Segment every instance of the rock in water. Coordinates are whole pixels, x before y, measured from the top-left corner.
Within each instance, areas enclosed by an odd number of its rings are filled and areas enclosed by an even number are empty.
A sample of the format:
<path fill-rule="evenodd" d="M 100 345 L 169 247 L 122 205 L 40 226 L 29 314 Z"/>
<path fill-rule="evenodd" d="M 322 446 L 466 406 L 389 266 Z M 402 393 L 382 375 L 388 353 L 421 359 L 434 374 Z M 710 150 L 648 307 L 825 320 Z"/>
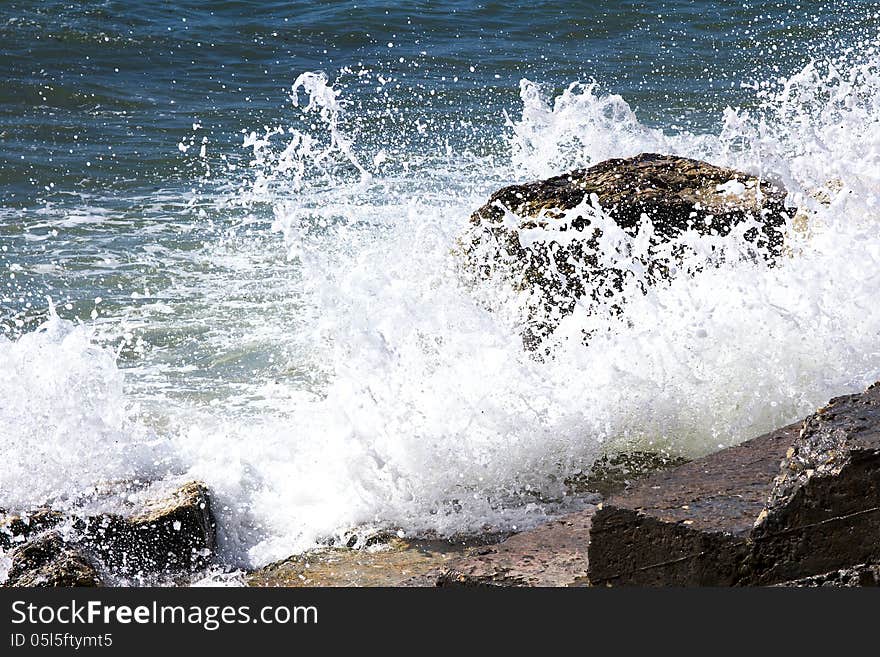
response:
<path fill-rule="evenodd" d="M 84 537 L 83 542 L 96 552 L 105 563 L 126 573 L 146 573 L 193 570 L 205 565 L 214 552 L 216 536 L 215 521 L 207 488 L 200 482 L 189 482 L 164 497 L 147 502 L 144 509 L 128 517 L 111 514 L 104 514 L 89 518 L 82 529 Z"/>
<path fill-rule="evenodd" d="M 65 519 L 63 513 L 47 508 L 41 508 L 29 513 L 15 514 L 10 514 L 0 511 L 0 549 L 8 550 L 17 544 L 22 543 L 37 535 L 58 525 Z"/>
<path fill-rule="evenodd" d="M 30 587 L 90 587 L 101 586 L 101 580 L 89 557 L 78 546 L 67 544 L 58 532 L 51 532 L 18 547 L 11 552 L 12 565 L 5 586 Z"/>
<path fill-rule="evenodd" d="M 92 564 L 99 563 L 106 574 L 148 577 L 159 574 L 182 574 L 206 566 L 216 549 L 216 528 L 208 490 L 202 482 L 189 482 L 161 496 L 149 499 L 134 509 L 121 513 L 84 511 L 65 513 L 49 509 L 41 509 L 24 514 L 0 514 L 0 549 L 9 549 L 13 562 L 6 584 L 10 586 L 75 586 L 98 585 L 100 581 Z"/>
<path fill-rule="evenodd" d="M 645 271 L 635 283 L 644 292 L 645 286 L 672 276 L 686 249 L 682 244 L 669 247 L 670 243 L 690 230 L 701 236 L 724 236 L 740 225 L 757 255 L 771 261 L 782 252 L 784 230 L 789 219 L 784 202 L 787 194 L 783 188 L 745 173 L 687 158 L 654 154 L 643 154 L 632 158 L 611 160 L 550 179 L 504 188 L 473 214 L 469 228 L 459 241 L 467 273 L 478 279 L 502 277 L 509 280 L 515 290 L 530 293 L 524 337 L 525 346 L 533 348 L 554 330 L 560 319 L 570 314 L 580 300 L 593 308 L 601 304 L 613 312 L 620 312 L 624 282 L 638 269 Z M 647 247 L 639 254 L 624 246 L 620 259 L 608 258 L 606 234 L 620 230 L 631 239 L 650 229 Z"/>

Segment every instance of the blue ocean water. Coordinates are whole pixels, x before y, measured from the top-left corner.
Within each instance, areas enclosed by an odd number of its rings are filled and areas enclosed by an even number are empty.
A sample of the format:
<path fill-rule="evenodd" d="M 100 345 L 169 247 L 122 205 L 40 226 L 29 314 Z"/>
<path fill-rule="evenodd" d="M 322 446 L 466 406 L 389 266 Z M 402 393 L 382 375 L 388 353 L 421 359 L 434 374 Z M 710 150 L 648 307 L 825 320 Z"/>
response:
<path fill-rule="evenodd" d="M 403 121 L 421 118 L 434 124 L 435 137 L 486 149 L 497 148 L 501 111 L 516 112 L 519 80 L 525 76 L 558 91 L 574 80 L 596 80 L 602 90 L 622 94 L 647 125 L 706 129 L 725 106 L 746 106 L 754 100 L 740 85 L 784 72 L 815 57 L 839 50 L 876 24 L 876 7 L 870 2 L 817 3 L 759 2 L 546 2 L 515 3 L 429 2 L 404 3 L 292 2 L 113 2 L 75 3 L 50 1 L 6 2 L 0 10 L 3 50 L 2 124 L 4 205 L 33 208 L 69 193 L 122 193 L 193 182 L 193 173 L 175 145 L 190 134 L 192 121 L 201 121 L 214 142 L 229 143 L 237 133 L 290 115 L 285 93 L 299 72 L 322 70 L 346 90 L 347 101 L 364 109 L 350 120 L 365 123 L 390 103 Z M 394 80 L 392 101 L 375 92 L 372 84 L 358 84 L 356 72 L 365 69 Z M 461 120 L 478 127 L 462 130 Z"/>
<path fill-rule="evenodd" d="M 612 156 L 660 148 L 776 175 L 805 199 L 812 188 L 836 179 L 865 201 L 851 215 L 871 215 L 878 111 L 875 78 L 880 15 L 874 2 L 687 1 L 557 2 L 270 2 L 9 0 L 0 4 L 0 446 L 12 464 L 0 481 L 0 505 L 23 506 L 73 497 L 99 479 L 199 476 L 207 480 L 222 502 L 224 553 L 232 563 L 261 563 L 353 529 L 382 525 L 408 533 L 451 533 L 533 522 L 570 503 L 560 482 L 589 465 L 604 443 L 642 441 L 692 455 L 806 412 L 831 392 L 858 387 L 878 373 L 872 312 L 863 311 L 870 287 L 854 289 L 850 306 L 816 298 L 825 287 L 800 270 L 784 280 L 751 279 L 750 289 L 718 294 L 730 303 L 713 315 L 699 293 L 647 307 L 619 350 L 643 355 L 638 376 L 603 352 L 578 351 L 555 363 L 536 363 L 517 351 L 515 304 L 491 311 L 456 286 L 449 255 L 470 212 L 502 185 L 561 172 Z M 834 258 L 848 248 L 836 243 L 816 256 L 845 282 L 850 266 Z M 706 325 L 735 350 L 701 347 Z"/>

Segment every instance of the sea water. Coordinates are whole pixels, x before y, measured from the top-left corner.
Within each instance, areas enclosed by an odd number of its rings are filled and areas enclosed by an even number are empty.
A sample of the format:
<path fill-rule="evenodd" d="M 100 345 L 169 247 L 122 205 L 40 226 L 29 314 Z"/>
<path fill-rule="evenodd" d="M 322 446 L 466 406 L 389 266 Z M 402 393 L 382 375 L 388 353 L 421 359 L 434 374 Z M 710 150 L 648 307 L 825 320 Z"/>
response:
<path fill-rule="evenodd" d="M 873 3 L 704 2 L 354 3 L 323 2 L 213 3 L 12 1 L 0 7 L 0 158 L 0 507 L 17 510 L 48 503 L 63 509 L 103 482 L 204 480 L 214 495 L 223 564 L 252 568 L 326 542 L 386 529 L 402 536 L 451 536 L 526 528 L 584 502 L 567 483 L 607 450 L 645 449 L 693 458 L 806 416 L 834 395 L 858 391 L 880 378 L 880 205 L 880 15 Z M 456 244 L 472 213 L 498 188 L 645 151 L 679 154 L 741 169 L 785 185 L 800 217 L 789 225 L 786 254 L 774 268 L 744 257 L 699 267 L 710 251 L 694 242 L 695 267 L 644 295 L 634 287 L 621 318 L 575 311 L 550 338 L 543 358 L 522 349 L 523 298 L 500 280 L 474 286 L 461 275 Z M 639 244 L 607 253 L 624 261 Z"/>

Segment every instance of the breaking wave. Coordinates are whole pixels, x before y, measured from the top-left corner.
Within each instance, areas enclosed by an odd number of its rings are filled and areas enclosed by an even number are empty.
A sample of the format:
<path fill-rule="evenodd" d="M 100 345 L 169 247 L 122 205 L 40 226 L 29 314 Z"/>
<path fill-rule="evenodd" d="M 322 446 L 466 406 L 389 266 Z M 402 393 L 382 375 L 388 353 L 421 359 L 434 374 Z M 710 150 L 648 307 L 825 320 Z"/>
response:
<path fill-rule="evenodd" d="M 715 133 L 693 134 L 644 126 L 622 96 L 601 94 L 595 84 L 573 84 L 555 96 L 530 80 L 521 81 L 521 115 L 506 119 L 505 138 L 489 149 L 420 148 L 419 134 L 442 131 L 443 124 L 407 129 L 398 143 L 390 133 L 379 148 L 351 118 L 358 110 L 323 73 L 304 73 L 292 84 L 291 125 L 260 126 L 244 135 L 245 165 L 210 175 L 226 183 L 212 200 L 215 208 L 271 212 L 273 240 L 251 216 L 241 232 L 206 247 L 205 257 L 223 258 L 231 273 L 222 279 L 185 281 L 213 301 L 212 349 L 231 352 L 258 342 L 272 367 L 254 367 L 220 394 L 151 395 L 157 364 L 136 362 L 120 367 L 105 343 L 119 326 L 101 324 L 101 336 L 54 317 L 34 333 L 0 341 L 0 445 L 8 458 L 2 481 L 3 503 L 22 507 L 62 498 L 99 480 L 166 475 L 201 477 L 217 495 L 224 553 L 229 562 L 260 564 L 347 534 L 386 528 L 409 535 L 448 535 L 531 525 L 582 502 L 566 482 L 607 449 L 640 448 L 694 456 L 741 441 L 804 416 L 836 394 L 860 390 L 880 377 L 880 237 L 880 62 L 816 61 L 790 77 L 754 85 L 753 106 L 722 111 Z M 783 183 L 800 212 L 789 228 L 787 256 L 775 267 L 735 260 L 631 295 L 624 314 L 595 330 L 596 317 L 576 312 L 557 330 L 549 356 L 539 360 L 521 348 L 522 305 L 515 292 L 490 282 L 475 290 L 460 279 L 455 240 L 490 192 L 501 186 L 646 151 L 674 153 L 734 167 Z M 252 302 L 255 293 L 236 294 L 245 278 L 272 290 L 272 304 Z M 588 325 L 595 337 L 587 344 L 576 338 Z M 245 330 L 231 327 L 240 315 L 248 318 Z"/>

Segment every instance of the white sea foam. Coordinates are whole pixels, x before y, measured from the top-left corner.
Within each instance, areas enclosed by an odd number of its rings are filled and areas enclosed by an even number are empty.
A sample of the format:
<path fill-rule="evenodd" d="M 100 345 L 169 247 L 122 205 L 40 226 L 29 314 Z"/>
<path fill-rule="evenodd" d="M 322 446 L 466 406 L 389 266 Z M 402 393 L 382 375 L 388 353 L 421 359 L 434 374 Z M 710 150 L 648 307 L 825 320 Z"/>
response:
<path fill-rule="evenodd" d="M 320 127 L 313 135 L 280 126 L 249 135 L 244 144 L 254 152 L 248 183 L 235 198 L 236 203 L 271 202 L 288 260 L 271 265 L 300 320 L 292 330 L 289 315 L 256 308 L 261 341 L 275 341 L 290 371 L 309 370 L 310 380 L 264 376 L 207 405 L 184 399 L 161 404 L 161 433 L 175 476 L 201 476 L 216 493 L 224 553 L 231 561 L 261 564 L 355 528 L 378 527 L 443 534 L 530 525 L 568 505 L 564 482 L 610 446 L 653 446 L 693 457 L 802 417 L 834 395 L 862 389 L 880 376 L 880 309 L 874 301 L 880 280 L 880 242 L 876 235 L 880 141 L 880 78 L 874 61 L 846 67 L 814 64 L 781 83 L 758 87 L 756 108 L 723 112 L 716 135 L 669 134 L 642 125 L 622 97 L 598 95 L 594 86 L 573 85 L 551 100 L 533 82 L 522 82 L 523 116 L 509 122 L 509 161 L 483 160 L 463 152 L 440 158 L 413 153 L 406 166 L 386 175 L 366 168 L 384 163 L 384 155 L 359 151 L 357 134 L 343 134 L 338 94 L 321 75 L 299 76 L 293 91 L 305 90 Z M 548 357 L 540 362 L 521 349 L 521 299 L 502 284 L 471 289 L 459 280 L 454 243 L 473 209 L 504 181 L 520 181 L 643 151 L 674 152 L 780 179 L 790 190 L 793 203 L 810 210 L 809 230 L 790 234 L 790 253 L 775 267 L 734 260 L 631 296 L 621 320 L 599 320 L 580 310 L 561 324 Z M 2 485 L 22 505 L 102 478 L 130 476 L 146 462 L 129 449 L 127 403 L 112 355 L 90 346 L 81 327 L 64 336 L 52 329 L 0 344 L 3 372 L 4 447 L 15 455 L 46 451 L 44 468 L 18 456 Z M 589 346 L 579 340 L 585 326 L 595 330 Z"/>
<path fill-rule="evenodd" d="M 149 479 L 165 469 L 156 467 L 161 458 L 160 442 L 150 432 L 130 420 L 132 410 L 123 393 L 123 375 L 116 365 L 115 354 L 93 343 L 87 329 L 59 319 L 53 312 L 51 318 L 36 330 L 15 341 L 0 336 L 0 445 L 4 460 L 0 482 L 0 498 L 6 508 L 27 510 L 31 505 L 48 502 L 62 506 L 91 486 L 118 480 Z"/>

